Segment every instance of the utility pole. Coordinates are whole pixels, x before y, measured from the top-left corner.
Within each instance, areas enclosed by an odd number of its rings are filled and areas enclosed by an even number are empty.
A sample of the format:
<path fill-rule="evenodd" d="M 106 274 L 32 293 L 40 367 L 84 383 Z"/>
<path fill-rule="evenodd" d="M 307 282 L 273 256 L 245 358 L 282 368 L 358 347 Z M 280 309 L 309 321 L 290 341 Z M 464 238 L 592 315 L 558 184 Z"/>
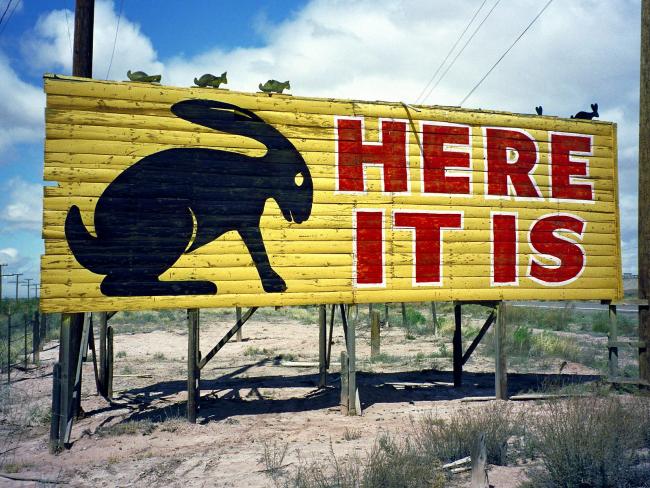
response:
<path fill-rule="evenodd" d="M 643 0 L 641 16 L 640 77 L 639 148 L 639 155 L 638 221 L 638 259 L 639 281 L 639 299 L 647 301 L 650 297 L 650 234 L 650 0 Z M 647 302 L 639 306 L 639 374 L 642 381 L 650 382 L 650 309 Z"/>
<path fill-rule="evenodd" d="M 57 452 L 63 448 L 70 432 L 72 421 L 80 411 L 81 376 L 78 372 L 84 320 L 84 313 L 63 313 L 61 319 L 59 357 L 58 365 L 55 365 L 55 380 L 53 384 L 52 424 L 50 434 L 50 452 Z M 76 0 L 72 74 L 78 77 L 92 78 L 93 31 L 94 17 L 94 0 Z"/>
<path fill-rule="evenodd" d="M 23 281 L 25 281 L 28 283 L 22 285 L 27 287 L 27 299 L 29 303 L 30 296 L 30 292 L 31 286 L 30 284 L 32 280 L 33 282 L 33 278 L 27 278 Z"/>
<path fill-rule="evenodd" d="M 15 289 L 15 293 L 16 307 L 18 303 L 19 285 L 19 281 L 20 275 L 21 277 L 23 273 L 16 273 L 12 275 L 15 276 L 16 279 L 15 284 L 16 285 Z"/>

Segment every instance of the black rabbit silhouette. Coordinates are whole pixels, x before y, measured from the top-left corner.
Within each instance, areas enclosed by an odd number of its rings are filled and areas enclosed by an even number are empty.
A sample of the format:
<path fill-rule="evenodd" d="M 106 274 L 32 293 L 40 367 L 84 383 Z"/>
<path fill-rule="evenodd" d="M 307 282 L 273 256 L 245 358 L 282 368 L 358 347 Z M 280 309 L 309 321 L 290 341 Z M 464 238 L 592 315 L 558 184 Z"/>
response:
<path fill-rule="evenodd" d="M 203 148 L 172 148 L 148 155 L 122 172 L 106 189 L 98 200 L 94 213 L 95 237 L 85 229 L 78 206 L 71 206 L 65 221 L 65 235 L 72 252 L 79 263 L 94 273 L 106 275 L 101 284 L 102 294 L 109 296 L 145 296 L 215 294 L 218 287 L 211 281 L 160 281 L 159 276 L 174 264 L 181 255 L 191 252 L 229 231 L 237 230 L 251 255 L 266 293 L 286 291 L 286 283 L 271 267 L 260 230 L 260 221 L 267 199 L 275 199 L 286 221 L 300 223 L 309 218 L 313 199 L 313 183 L 306 163 L 293 144 L 276 129 L 248 110 L 226 103 L 210 100 L 186 100 L 172 105 L 171 112 L 185 120 L 221 131 L 253 138 L 267 146 L 267 153 L 261 157 L 253 157 L 233 152 Z"/>
<path fill-rule="evenodd" d="M 540 104 L 540 106 L 536 106 L 535 108 L 537 115 L 543 115 L 543 108 Z"/>
<path fill-rule="evenodd" d="M 598 103 L 593 103 L 595 104 L 591 104 L 592 112 L 581 111 L 576 114 L 575 116 L 571 116 L 571 118 L 580 119 L 585 119 L 590 120 L 594 118 L 595 117 L 599 117 L 598 110 Z"/>

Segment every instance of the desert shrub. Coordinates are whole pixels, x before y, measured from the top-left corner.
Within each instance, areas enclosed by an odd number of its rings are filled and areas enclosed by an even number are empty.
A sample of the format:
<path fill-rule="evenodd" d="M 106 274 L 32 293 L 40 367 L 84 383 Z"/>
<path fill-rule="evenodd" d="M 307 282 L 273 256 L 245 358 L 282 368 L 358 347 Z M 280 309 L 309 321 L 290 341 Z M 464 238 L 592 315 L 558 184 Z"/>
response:
<path fill-rule="evenodd" d="M 489 463 L 502 465 L 506 464 L 507 444 L 509 438 L 520 433 L 517 424 L 517 416 L 513 413 L 511 405 L 503 402 L 492 402 L 479 409 L 464 408 L 456 412 L 448 419 L 439 419 L 432 414 L 426 415 L 416 426 L 415 436 L 418 448 L 427 453 L 428 458 L 439 459 L 444 462 L 453 461 L 470 455 L 471 450 L 481 433 L 485 433 L 487 457 Z"/>
<path fill-rule="evenodd" d="M 439 469 L 440 465 L 439 461 L 428 458 L 426 454 L 418 449 L 416 445 L 408 439 L 400 440 L 386 434 L 379 436 L 369 453 L 364 458 L 357 455 L 339 458 L 331 451 L 328 461 L 307 463 L 302 459 L 291 473 L 285 473 L 283 477 L 274 477 L 275 485 L 288 488 L 323 488 L 327 487 L 348 488 L 442 488 L 445 484 L 445 477 Z"/>
<path fill-rule="evenodd" d="M 567 330 L 569 324 L 575 319 L 574 305 L 568 302 L 562 308 L 554 309 L 546 309 L 531 307 L 509 306 L 507 312 L 508 322 L 517 325 L 528 325 L 532 327 L 549 329 L 558 331 Z"/>
<path fill-rule="evenodd" d="M 531 420 L 530 442 L 533 450 L 541 457 L 543 468 L 532 473 L 530 486 L 537 488 L 556 487 L 577 488 L 586 486 L 596 488 L 638 486 L 647 486 L 650 479 L 650 466 L 646 449 L 644 457 L 642 449 L 650 447 L 650 404 L 647 399 L 635 400 L 627 404 L 617 397 L 599 398 L 576 398 L 565 401 L 551 402 L 544 405 L 540 414 Z"/>

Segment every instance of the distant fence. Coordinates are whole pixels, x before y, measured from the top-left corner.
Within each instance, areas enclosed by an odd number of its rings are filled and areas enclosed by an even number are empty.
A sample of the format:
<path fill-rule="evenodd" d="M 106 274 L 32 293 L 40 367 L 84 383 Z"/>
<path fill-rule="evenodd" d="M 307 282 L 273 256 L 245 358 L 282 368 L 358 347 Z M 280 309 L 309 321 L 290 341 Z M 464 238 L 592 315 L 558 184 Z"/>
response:
<path fill-rule="evenodd" d="M 46 342 L 58 335 L 60 319 L 58 315 L 39 313 L 37 307 L 28 305 L 3 311 L 0 315 L 0 374 L 7 382 L 11 382 L 12 370 L 27 368 L 29 364 L 38 364 L 43 346 Z"/>

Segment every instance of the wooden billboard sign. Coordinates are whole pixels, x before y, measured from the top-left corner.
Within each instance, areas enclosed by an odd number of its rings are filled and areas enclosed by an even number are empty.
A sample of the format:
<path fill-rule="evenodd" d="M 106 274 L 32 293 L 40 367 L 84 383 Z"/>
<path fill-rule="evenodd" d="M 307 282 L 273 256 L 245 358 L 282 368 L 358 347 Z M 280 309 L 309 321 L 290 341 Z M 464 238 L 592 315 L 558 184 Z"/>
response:
<path fill-rule="evenodd" d="M 58 184 L 45 187 L 44 208 L 41 306 L 46 313 L 112 310 L 451 300 L 618 299 L 622 297 L 620 238 L 618 209 L 616 124 L 446 107 L 412 107 L 399 103 L 303 98 L 285 95 L 182 88 L 46 76 L 47 109 L 44 179 Z"/>

